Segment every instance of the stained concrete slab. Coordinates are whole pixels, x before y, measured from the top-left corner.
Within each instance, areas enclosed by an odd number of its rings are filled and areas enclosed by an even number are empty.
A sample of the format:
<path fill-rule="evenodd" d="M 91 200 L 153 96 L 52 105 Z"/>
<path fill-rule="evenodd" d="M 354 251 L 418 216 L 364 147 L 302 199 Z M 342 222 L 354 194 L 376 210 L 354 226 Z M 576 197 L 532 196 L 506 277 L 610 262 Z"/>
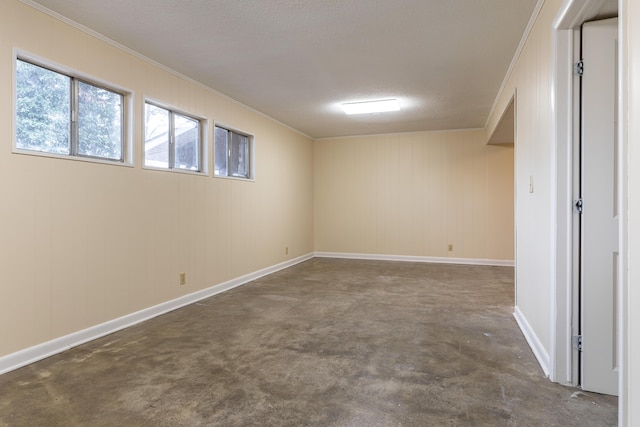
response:
<path fill-rule="evenodd" d="M 546 379 L 513 319 L 514 279 L 513 268 L 326 259 L 313 259 L 254 282 L 89 343 L 0 377 L 0 426 L 484 426 L 616 426 L 617 399 L 555 384 Z"/>

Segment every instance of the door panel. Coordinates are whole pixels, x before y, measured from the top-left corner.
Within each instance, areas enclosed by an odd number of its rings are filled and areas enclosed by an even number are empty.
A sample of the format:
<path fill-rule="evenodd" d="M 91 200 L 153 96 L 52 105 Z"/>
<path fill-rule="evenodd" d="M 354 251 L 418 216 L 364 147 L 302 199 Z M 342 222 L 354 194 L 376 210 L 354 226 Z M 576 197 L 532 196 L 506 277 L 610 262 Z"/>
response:
<path fill-rule="evenodd" d="M 582 218 L 581 301 L 581 331 L 583 338 L 583 350 L 581 354 L 581 382 L 583 389 L 617 396 L 618 386 L 617 357 L 616 293 L 618 266 L 617 132 L 617 18 L 584 23 L 582 35 L 582 50 L 584 62 L 584 73 L 582 77 L 582 141 L 581 190 L 584 207 Z"/>

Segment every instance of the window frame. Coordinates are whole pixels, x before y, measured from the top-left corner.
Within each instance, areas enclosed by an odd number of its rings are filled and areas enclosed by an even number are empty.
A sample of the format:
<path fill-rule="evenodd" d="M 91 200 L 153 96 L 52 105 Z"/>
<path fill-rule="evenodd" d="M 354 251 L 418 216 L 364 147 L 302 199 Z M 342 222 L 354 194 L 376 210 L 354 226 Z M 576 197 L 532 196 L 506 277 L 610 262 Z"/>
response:
<path fill-rule="evenodd" d="M 228 179 L 253 182 L 256 180 L 255 173 L 255 137 L 253 134 L 237 129 L 238 128 L 228 126 L 222 123 L 216 122 L 213 127 L 213 174 L 214 178 Z M 235 134 L 244 136 L 248 138 L 248 177 L 228 175 L 229 168 L 227 165 L 227 175 L 222 175 L 216 174 L 215 168 L 216 138 L 215 139 L 216 128 L 220 128 L 229 132 L 227 145 L 232 139 L 232 135 Z M 231 156 L 231 150 L 228 144 L 227 155 L 227 164 L 228 166 Z"/>
<path fill-rule="evenodd" d="M 154 99 L 146 97 L 143 101 L 142 106 L 142 134 L 141 143 L 142 169 L 209 176 L 208 175 L 209 160 L 208 157 L 208 119 L 204 117 L 193 114 Z M 168 168 L 146 164 L 146 109 L 147 104 L 163 109 L 169 112 L 169 127 L 170 127 Z M 175 147 L 175 134 L 175 114 L 198 122 L 198 162 L 199 166 L 198 170 L 194 170 L 175 167 Z"/>
<path fill-rule="evenodd" d="M 78 71 L 70 67 L 64 66 L 47 59 L 19 50 L 14 48 L 12 66 L 12 88 L 13 92 L 12 107 L 12 153 L 16 154 L 36 156 L 123 166 L 133 167 L 132 145 L 132 104 L 134 96 L 133 91 Z M 18 107 L 17 72 L 18 60 L 58 74 L 70 79 L 70 100 L 69 107 L 70 111 L 69 142 L 69 153 L 57 153 L 18 147 Z M 80 139 L 78 121 L 79 103 L 78 99 L 79 93 L 79 82 L 84 84 L 119 95 L 121 99 L 121 109 L 120 118 L 121 128 L 120 137 L 121 143 L 120 148 L 121 152 L 120 158 L 116 159 L 79 153 L 79 145 Z"/>

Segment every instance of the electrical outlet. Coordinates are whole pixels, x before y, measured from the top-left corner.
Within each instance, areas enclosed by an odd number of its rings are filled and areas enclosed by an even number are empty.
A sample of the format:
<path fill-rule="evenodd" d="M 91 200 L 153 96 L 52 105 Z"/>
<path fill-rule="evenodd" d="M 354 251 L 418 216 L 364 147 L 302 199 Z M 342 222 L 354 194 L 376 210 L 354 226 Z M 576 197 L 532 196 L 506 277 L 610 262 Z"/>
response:
<path fill-rule="evenodd" d="M 185 285 L 186 283 L 186 274 L 185 272 L 181 272 L 179 282 L 180 280 L 180 285 Z"/>
<path fill-rule="evenodd" d="M 285 247 L 285 255 L 288 255 L 289 253 L 289 248 L 287 247 Z"/>
<path fill-rule="evenodd" d="M 448 251 L 451 252 L 453 251 L 453 244 L 448 244 Z"/>

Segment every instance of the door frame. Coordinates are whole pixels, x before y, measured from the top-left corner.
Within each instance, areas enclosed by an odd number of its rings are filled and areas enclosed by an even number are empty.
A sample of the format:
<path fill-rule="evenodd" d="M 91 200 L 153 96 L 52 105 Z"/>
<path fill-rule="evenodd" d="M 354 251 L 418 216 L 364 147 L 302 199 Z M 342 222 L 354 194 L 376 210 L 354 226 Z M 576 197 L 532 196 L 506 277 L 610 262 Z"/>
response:
<path fill-rule="evenodd" d="M 573 250 L 575 235 L 572 204 L 574 197 L 574 137 L 576 133 L 574 127 L 575 107 L 574 103 L 575 81 L 573 74 L 575 35 L 574 25 L 561 25 L 567 10 L 561 10 L 554 23 L 553 34 L 553 91 L 555 98 L 552 115 L 555 143 L 555 152 L 550 153 L 555 157 L 552 162 L 555 166 L 556 197 L 552 201 L 552 209 L 555 239 L 555 252 L 552 267 L 555 271 L 555 286 L 552 290 L 551 298 L 552 302 L 550 377 L 552 381 L 573 386 L 577 385 L 577 358 L 573 353 L 571 342 L 576 315 L 573 284 L 576 273 Z"/>
<path fill-rule="evenodd" d="M 578 385 L 579 374 L 578 352 L 572 348 L 572 337 L 578 333 L 578 282 L 576 248 L 578 243 L 577 224 L 573 210 L 573 202 L 577 198 L 575 181 L 576 177 L 574 166 L 579 134 L 577 130 L 579 110 L 576 106 L 577 82 L 573 75 L 573 65 L 579 57 L 579 30 L 583 22 L 593 19 L 605 0 L 565 0 L 554 21 L 552 33 L 553 57 L 552 89 L 555 97 L 552 114 L 553 122 L 555 150 L 552 154 L 553 158 L 556 192 L 552 207 L 555 241 L 552 265 L 554 269 L 554 285 L 551 296 L 552 302 L 550 380 L 572 386 Z M 621 350 L 625 344 L 622 332 L 627 325 L 618 321 L 618 355 L 624 354 Z M 619 373 L 619 402 L 623 402 L 624 374 L 622 368 Z M 617 284 L 618 296 L 623 295 L 625 275 L 620 273 Z M 627 213 L 620 208 L 621 237 Z M 626 171 L 625 167 L 620 167 L 618 184 L 624 186 L 622 176 Z M 620 260 L 626 258 L 626 250 L 621 239 Z M 619 201 L 622 205 L 626 204 L 626 194 L 621 191 Z M 625 312 L 619 312 L 617 317 L 622 320 Z M 625 149 L 620 149 L 618 155 L 622 156 Z M 623 96 L 620 86 L 618 99 Z M 619 414 L 624 411 L 620 405 Z M 619 66 L 620 73 L 625 68 Z M 619 130 L 624 129 L 621 122 Z M 624 164 L 620 156 L 620 165 Z M 619 82 L 624 80 L 619 75 Z M 618 304 L 620 310 L 624 305 Z"/>

